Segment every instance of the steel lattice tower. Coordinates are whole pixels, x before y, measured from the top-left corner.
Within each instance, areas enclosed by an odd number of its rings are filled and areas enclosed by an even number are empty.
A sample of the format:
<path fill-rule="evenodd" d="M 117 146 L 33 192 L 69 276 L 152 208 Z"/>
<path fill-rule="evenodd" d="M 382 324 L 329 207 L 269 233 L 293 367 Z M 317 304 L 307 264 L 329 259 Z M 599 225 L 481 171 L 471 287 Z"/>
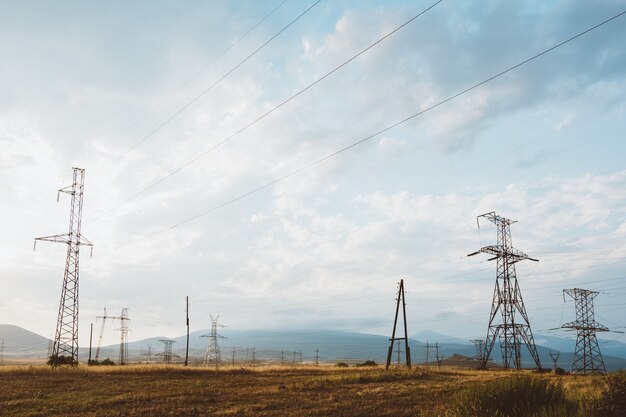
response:
<path fill-rule="evenodd" d="M 119 318 L 120 322 L 120 326 L 119 330 L 121 334 L 120 348 L 119 355 L 119 364 L 124 365 L 128 363 L 128 331 L 129 333 L 128 323 L 130 320 L 128 314 L 128 308 L 123 308 L 121 314 Z"/>
<path fill-rule="evenodd" d="M 35 238 L 35 245 L 38 240 L 62 243 L 68 245 L 66 262 L 55 335 L 52 352 L 48 361 L 52 366 L 67 365 L 76 366 L 78 362 L 78 338 L 79 290 L 79 252 L 80 246 L 94 246 L 86 238 L 81 235 L 81 220 L 82 214 L 85 170 L 74 167 L 73 172 L 73 181 L 71 185 L 58 190 L 57 202 L 61 192 L 71 195 L 69 230 L 67 234 L 48 236 Z"/>
<path fill-rule="evenodd" d="M 572 289 L 563 289 L 563 296 L 567 295 L 575 300 L 576 317 L 576 321 L 563 324 L 562 328 L 577 329 L 577 338 L 575 352 L 571 371 L 584 374 L 593 373 L 606 373 L 605 365 L 600 350 L 596 335 L 597 332 L 605 332 L 610 330 L 606 327 L 595 321 L 593 301 L 599 292 L 577 288 Z"/>
<path fill-rule="evenodd" d="M 495 224 L 497 228 L 497 245 L 486 246 L 467 256 L 472 256 L 482 252 L 494 256 L 488 260 L 497 260 L 497 267 L 496 280 L 484 352 L 482 360 L 482 367 L 486 368 L 487 362 L 496 340 L 500 339 L 500 344 L 504 368 L 508 369 L 512 367 L 516 369 L 521 369 L 521 342 L 525 344 L 537 368 L 541 369 L 541 365 L 516 275 L 515 264 L 520 261 L 528 259 L 533 261 L 537 261 L 526 254 L 512 247 L 510 225 L 517 222 L 497 215 L 494 211 L 477 217 L 477 224 L 482 216 Z M 501 316 L 501 322 L 496 321 L 497 316 Z M 516 320 L 518 313 L 522 320 Z"/>
<path fill-rule="evenodd" d="M 207 335 L 203 335 L 200 337 L 208 337 L 209 341 L 207 349 L 205 356 L 205 364 L 207 367 L 212 360 L 215 365 L 216 370 L 217 370 L 221 361 L 221 353 L 218 340 L 225 338 L 217 333 L 217 328 L 226 326 L 218 324 L 219 315 L 215 317 L 210 316 L 211 322 L 211 333 Z"/>
<path fill-rule="evenodd" d="M 473 339 L 469 341 L 474 345 L 475 349 L 475 353 L 474 360 L 478 361 L 482 361 L 484 356 L 484 351 L 485 341 L 482 339 Z"/>
<path fill-rule="evenodd" d="M 168 364 L 172 363 L 172 357 L 177 356 L 179 356 L 172 353 L 172 344 L 176 342 L 174 340 L 166 339 L 159 339 L 159 342 L 163 343 L 164 347 L 164 351 L 161 353 L 157 354 L 157 356 L 162 356 L 163 358 L 163 363 Z"/>

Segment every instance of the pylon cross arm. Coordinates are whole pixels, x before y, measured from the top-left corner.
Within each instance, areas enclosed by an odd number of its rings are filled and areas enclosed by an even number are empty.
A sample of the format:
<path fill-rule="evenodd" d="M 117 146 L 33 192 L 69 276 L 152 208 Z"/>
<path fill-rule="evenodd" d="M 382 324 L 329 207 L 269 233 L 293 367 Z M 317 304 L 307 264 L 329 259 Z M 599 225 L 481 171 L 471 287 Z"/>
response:
<path fill-rule="evenodd" d="M 534 261 L 538 261 L 537 259 L 531 258 L 525 253 L 511 247 L 507 248 L 501 245 L 490 245 L 482 248 L 476 252 L 470 254 L 467 256 L 473 256 L 477 254 L 482 253 L 490 254 L 496 256 L 491 259 L 496 259 L 506 255 L 510 263 L 514 263 L 523 260 L 528 259 Z"/>
<path fill-rule="evenodd" d="M 580 330 L 590 330 L 596 332 L 606 332 L 611 330 L 609 328 L 597 322 L 583 323 L 576 321 L 572 322 L 569 322 L 562 325 L 561 328 L 568 328 Z"/>
<path fill-rule="evenodd" d="M 54 235 L 50 236 L 40 237 L 34 239 L 36 245 L 36 241 L 45 241 L 61 243 L 69 244 L 70 242 L 70 238 L 69 234 L 62 234 L 60 235 Z"/>

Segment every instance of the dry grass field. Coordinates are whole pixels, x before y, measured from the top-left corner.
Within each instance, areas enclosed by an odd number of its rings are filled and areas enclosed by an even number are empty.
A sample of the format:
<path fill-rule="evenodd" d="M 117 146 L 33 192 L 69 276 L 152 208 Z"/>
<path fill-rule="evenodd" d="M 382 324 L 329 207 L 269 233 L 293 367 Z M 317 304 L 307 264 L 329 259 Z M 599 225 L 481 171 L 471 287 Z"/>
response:
<path fill-rule="evenodd" d="M 492 380 L 509 378 L 514 374 L 506 371 L 479 371 L 448 368 L 419 368 L 408 371 L 404 369 L 385 371 L 380 368 L 338 368 L 333 366 L 305 367 L 258 367 L 254 369 L 237 367 L 224 368 L 217 371 L 205 368 L 173 366 L 138 365 L 121 367 L 80 367 L 73 369 L 53 369 L 43 366 L 17 366 L 0 368 L 0 416 L 259 416 L 448 416 L 460 392 L 471 386 L 484 384 Z M 542 374 L 533 377 L 562 383 L 567 395 L 577 399 L 598 396 L 599 377 L 561 376 Z"/>

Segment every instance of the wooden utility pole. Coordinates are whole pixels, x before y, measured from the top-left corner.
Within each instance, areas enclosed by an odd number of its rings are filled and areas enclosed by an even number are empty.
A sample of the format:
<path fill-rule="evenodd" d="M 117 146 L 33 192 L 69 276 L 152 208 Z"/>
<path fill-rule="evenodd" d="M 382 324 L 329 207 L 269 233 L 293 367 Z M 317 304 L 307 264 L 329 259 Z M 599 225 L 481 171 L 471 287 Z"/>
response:
<path fill-rule="evenodd" d="M 189 341 L 189 305 L 188 296 L 186 296 L 186 349 L 184 366 L 187 366 L 188 364 Z"/>
<path fill-rule="evenodd" d="M 386 369 L 388 369 L 390 365 L 393 352 L 393 345 L 396 340 L 405 340 L 405 354 L 406 364 L 409 369 L 411 368 L 411 363 L 410 350 L 408 342 L 408 335 L 406 315 L 406 309 L 404 285 L 403 279 L 401 279 L 398 292 L 396 309 L 393 328 L 392 333 L 392 337 L 388 340 L 390 340 L 390 345 L 388 351 L 386 365 Z M 400 301 L 402 301 L 402 305 L 404 325 L 404 337 L 401 337 L 395 338 L 398 317 L 400 306 Z"/>
<path fill-rule="evenodd" d="M 88 366 L 91 362 L 92 354 L 92 341 L 93 327 L 93 323 L 90 323 L 90 330 L 89 347 L 89 351 L 88 362 Z"/>

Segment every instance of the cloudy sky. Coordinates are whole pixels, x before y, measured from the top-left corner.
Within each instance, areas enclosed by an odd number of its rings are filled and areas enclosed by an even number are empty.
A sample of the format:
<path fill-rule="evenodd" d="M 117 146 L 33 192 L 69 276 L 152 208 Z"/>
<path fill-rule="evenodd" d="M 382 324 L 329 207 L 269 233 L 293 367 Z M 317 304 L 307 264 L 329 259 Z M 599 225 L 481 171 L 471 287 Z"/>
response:
<path fill-rule="evenodd" d="M 596 300 L 596 318 L 610 327 L 625 327 L 626 290 L 626 14 L 464 94 L 456 95 L 626 10 L 623 1 L 441 2 L 413 20 L 436 1 L 290 0 L 245 1 L 21 2 L 0 0 L 0 220 L 4 236 L 0 244 L 0 323 L 16 324 L 47 337 L 54 333 L 66 251 L 64 245 L 42 242 L 33 253 L 33 237 L 67 232 L 69 197 L 56 201 L 56 190 L 70 184 L 73 166 L 86 168 L 83 233 L 95 245 L 93 258 L 82 252 L 80 284 L 80 341 L 87 344 L 89 324 L 104 307 L 115 314 L 129 307 L 133 340 L 156 335 L 173 337 L 184 333 L 185 295 L 190 297 L 192 330 L 208 328 L 211 313 L 230 329 L 338 329 L 387 334 L 391 331 L 396 283 L 405 278 L 410 334 L 427 329 L 466 339 L 485 336 L 495 277 L 495 264 L 485 256 L 465 257 L 482 246 L 495 243 L 495 228 L 486 221 L 476 227 L 476 215 L 491 211 L 519 221 L 512 228 L 514 246 L 541 261 L 518 263 L 518 276 L 536 338 L 574 318 L 574 303 L 563 303 L 562 288 L 579 287 L 602 291 Z M 408 21 L 410 22 L 330 75 L 326 75 Z M 304 170 L 299 170 L 365 138 L 369 139 Z M 420 115 L 381 133 L 376 133 L 423 111 Z"/>

